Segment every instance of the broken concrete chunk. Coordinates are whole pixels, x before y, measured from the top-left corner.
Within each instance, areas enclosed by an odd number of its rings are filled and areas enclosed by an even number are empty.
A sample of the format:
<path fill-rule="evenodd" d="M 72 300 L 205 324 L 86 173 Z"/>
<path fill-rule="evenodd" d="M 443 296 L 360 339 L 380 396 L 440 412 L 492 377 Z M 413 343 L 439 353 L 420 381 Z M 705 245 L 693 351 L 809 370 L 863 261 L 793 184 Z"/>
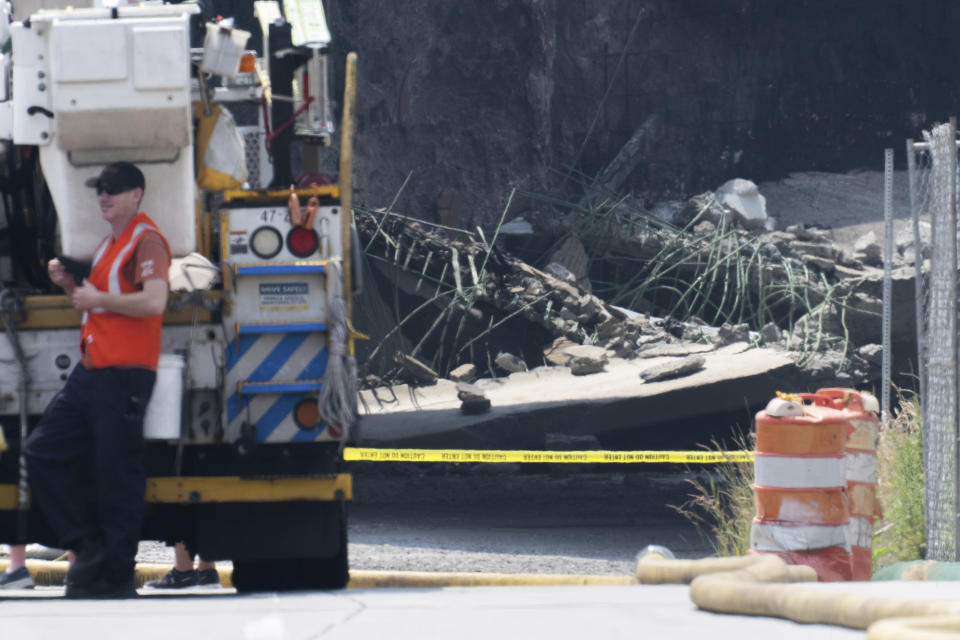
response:
<path fill-rule="evenodd" d="M 476 385 L 464 382 L 458 382 L 456 386 L 458 399 L 461 399 L 461 412 L 467 415 L 475 415 L 483 413 L 489 410 L 491 406 L 491 401 L 487 398 L 483 389 Z"/>
<path fill-rule="evenodd" d="M 783 258 L 782 254 L 775 244 L 769 243 L 765 243 L 761 245 L 760 250 L 761 255 L 769 260 L 782 260 Z"/>
<path fill-rule="evenodd" d="M 807 265 L 815 268 L 824 273 L 831 273 L 835 268 L 835 263 L 833 260 L 816 255 L 804 254 L 800 256 L 800 260 Z"/>
<path fill-rule="evenodd" d="M 781 341 L 783 336 L 781 329 L 773 322 L 769 322 L 761 328 L 760 337 L 762 344 L 773 344 Z"/>
<path fill-rule="evenodd" d="M 500 228 L 500 233 L 508 235 L 532 235 L 534 230 L 531 224 L 521 216 L 504 223 Z"/>
<path fill-rule="evenodd" d="M 698 356 L 690 356 L 677 362 L 672 362 L 652 367 L 643 371 L 639 374 L 642 379 L 647 382 L 652 382 L 671 379 L 692 374 L 702 369 L 705 364 L 705 357 L 696 355 Z"/>
<path fill-rule="evenodd" d="M 533 296 L 541 296 L 544 292 L 543 283 L 537 279 L 532 277 L 528 277 L 521 280 L 526 294 Z"/>
<path fill-rule="evenodd" d="M 550 262 L 544 269 L 545 272 L 554 277 L 564 282 L 571 283 L 576 282 L 576 276 L 571 271 L 561 264 L 556 262 Z"/>
<path fill-rule="evenodd" d="M 597 337 L 601 340 L 606 340 L 616 335 L 620 326 L 620 321 L 614 317 L 611 316 L 597 325 L 596 332 L 597 330 Z"/>
<path fill-rule="evenodd" d="M 664 332 L 658 332 L 658 333 L 641 336 L 636 339 L 637 346 L 642 346 L 648 344 L 664 342 L 670 342 L 673 338 Z"/>
<path fill-rule="evenodd" d="M 462 402 L 460 409 L 463 414 L 468 415 L 478 415 L 487 412 L 491 407 L 491 401 L 487 398 L 484 398 L 476 400 Z"/>
<path fill-rule="evenodd" d="M 731 325 L 727 323 L 723 323 L 717 332 L 716 339 L 720 344 L 725 345 L 740 342 L 744 342 L 749 340 L 749 329 L 747 324 L 743 324 Z"/>
<path fill-rule="evenodd" d="M 495 359 L 497 366 L 506 371 L 513 373 L 528 370 L 526 363 L 518 357 L 512 354 L 505 352 L 500 352 Z"/>
<path fill-rule="evenodd" d="M 674 343 L 672 344 L 657 344 L 646 346 L 638 352 L 638 356 L 643 358 L 662 357 L 678 357 L 687 356 L 700 353 L 706 353 L 715 350 L 716 346 L 712 344 L 694 343 Z"/>
<path fill-rule="evenodd" d="M 766 201 L 765 197 L 761 195 L 756 184 L 749 180 L 738 178 L 729 181 L 720 186 L 716 192 L 716 197 L 722 205 L 730 208 L 738 214 L 738 220 L 744 228 L 759 230 L 765 228 L 767 218 Z"/>
<path fill-rule="evenodd" d="M 607 362 L 607 351 L 602 347 L 590 345 L 578 345 L 564 349 L 564 353 L 569 359 L 567 363 L 574 375 L 586 375 L 599 372 L 603 370 Z"/>
<path fill-rule="evenodd" d="M 720 222 L 725 214 L 724 208 L 712 192 L 704 192 L 690 198 L 681 209 L 674 214 L 673 223 L 681 227 L 685 226 L 695 219 L 699 222 L 707 220 L 715 224 Z"/>
<path fill-rule="evenodd" d="M 432 368 L 417 359 L 398 351 L 395 355 L 393 360 L 415 379 L 422 382 L 431 383 L 436 382 L 438 375 Z"/>
<path fill-rule="evenodd" d="M 682 336 L 682 340 L 693 342 L 697 342 L 706 337 L 704 330 L 704 327 L 698 324 L 688 323 L 685 328 Z"/>
<path fill-rule="evenodd" d="M 830 232 L 824 229 L 820 229 L 813 227 L 807 227 L 802 224 L 794 224 L 786 227 L 785 231 L 794 235 L 798 239 L 802 241 L 822 242 L 830 240 Z"/>
<path fill-rule="evenodd" d="M 576 342 L 564 337 L 557 337 L 549 346 L 544 349 L 544 358 L 550 364 L 556 366 L 565 366 L 569 360 L 570 356 L 564 352 L 569 347 L 579 346 Z"/>
<path fill-rule="evenodd" d="M 606 355 L 606 350 L 602 347 L 591 345 L 574 345 L 566 348 L 562 351 L 570 358 L 601 358 L 605 359 Z"/>
<path fill-rule="evenodd" d="M 693 229 L 694 234 L 700 236 L 710 236 L 715 234 L 717 228 L 715 224 L 707 220 L 705 220 L 696 224 Z"/>
<path fill-rule="evenodd" d="M 839 250 L 831 244 L 799 241 L 794 241 L 790 243 L 791 250 L 797 255 L 805 254 L 822 258 L 833 261 L 837 260 L 839 256 Z"/>
<path fill-rule="evenodd" d="M 854 244 L 854 249 L 857 251 L 866 251 L 870 245 L 877 245 L 877 237 L 874 231 L 870 231 L 865 234 L 857 238 Z"/>
<path fill-rule="evenodd" d="M 458 382 L 456 385 L 458 399 L 459 399 L 463 402 L 472 402 L 484 399 L 486 399 L 485 391 L 480 386 L 464 382 Z"/>
<path fill-rule="evenodd" d="M 834 264 L 834 274 L 844 279 L 850 279 L 855 278 L 859 279 L 864 277 L 864 272 L 860 269 L 854 268 L 840 264 Z"/>
<path fill-rule="evenodd" d="M 883 250 L 877 240 L 876 234 L 871 231 L 856 240 L 854 244 L 855 256 L 858 259 L 868 264 L 876 266 L 882 265 L 883 259 Z"/>
<path fill-rule="evenodd" d="M 477 367 L 471 363 L 467 363 L 457 367 L 450 372 L 450 379 L 459 382 L 468 382 L 476 377 L 477 373 Z"/>
<path fill-rule="evenodd" d="M 597 315 L 602 310 L 602 304 L 600 300 L 591 295 L 584 295 L 579 298 L 578 303 L 581 313 L 592 317 Z"/>
<path fill-rule="evenodd" d="M 579 356 L 571 358 L 568 364 L 572 374 L 576 376 L 587 375 L 600 372 L 604 370 L 607 361 L 606 356 L 599 358 Z"/>
<path fill-rule="evenodd" d="M 881 345 L 877 344 L 869 344 L 861 346 L 856 353 L 866 361 L 872 364 L 882 364 L 882 356 L 883 350 Z"/>

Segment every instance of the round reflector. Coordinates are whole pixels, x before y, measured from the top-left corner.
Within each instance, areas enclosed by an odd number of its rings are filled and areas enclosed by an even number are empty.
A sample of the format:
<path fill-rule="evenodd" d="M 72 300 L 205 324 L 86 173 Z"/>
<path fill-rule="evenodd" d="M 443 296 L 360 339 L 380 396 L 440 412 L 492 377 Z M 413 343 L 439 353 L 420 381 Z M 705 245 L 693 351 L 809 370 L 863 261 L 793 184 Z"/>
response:
<path fill-rule="evenodd" d="M 268 259 L 272 258 L 278 254 L 282 248 L 283 244 L 283 239 L 281 233 L 273 227 L 263 226 L 255 230 L 251 236 L 249 243 L 252 251 L 258 257 L 262 259 Z"/>
<path fill-rule="evenodd" d="M 314 230 L 303 227 L 294 227 L 289 233 L 287 237 L 287 245 L 291 253 L 297 257 L 302 258 L 308 257 L 316 251 L 319 243 L 317 234 Z"/>
<path fill-rule="evenodd" d="M 317 401 L 312 398 L 307 398 L 302 400 L 295 406 L 293 416 L 296 423 L 301 429 L 313 430 L 319 426 L 320 416 Z"/>

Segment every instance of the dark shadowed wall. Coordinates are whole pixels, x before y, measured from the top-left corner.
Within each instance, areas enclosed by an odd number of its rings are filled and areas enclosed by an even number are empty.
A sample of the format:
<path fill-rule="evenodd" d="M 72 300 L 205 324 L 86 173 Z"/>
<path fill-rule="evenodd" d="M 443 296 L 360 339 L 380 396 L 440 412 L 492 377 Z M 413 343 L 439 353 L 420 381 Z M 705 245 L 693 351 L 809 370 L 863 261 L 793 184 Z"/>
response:
<path fill-rule="evenodd" d="M 904 139 L 958 111 L 957 34 L 960 30 L 960 4 L 951 0 L 496 0 L 326 0 L 340 89 L 344 53 L 352 49 L 360 55 L 360 98 L 358 144 L 358 200 L 372 206 L 386 206 L 409 174 L 411 178 L 396 207 L 409 214 L 468 226 L 497 219 L 512 187 L 576 197 L 569 169 L 590 176 L 601 170 L 640 124 L 655 113 L 659 122 L 626 189 L 650 202 L 712 189 L 733 176 L 765 181 L 799 170 L 841 171 L 881 166 L 883 147 L 902 149 Z M 208 11 L 246 19 L 251 2 L 208 2 Z M 514 213 L 536 206 L 532 201 L 519 198 Z"/>

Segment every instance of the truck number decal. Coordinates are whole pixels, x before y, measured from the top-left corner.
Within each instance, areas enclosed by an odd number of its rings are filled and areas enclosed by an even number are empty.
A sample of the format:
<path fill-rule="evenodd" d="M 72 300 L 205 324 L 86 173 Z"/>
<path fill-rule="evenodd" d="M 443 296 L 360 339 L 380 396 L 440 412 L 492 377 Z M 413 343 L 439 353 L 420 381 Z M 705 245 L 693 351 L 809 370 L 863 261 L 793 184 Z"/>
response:
<path fill-rule="evenodd" d="M 289 210 L 285 209 L 266 209 L 261 212 L 258 217 L 260 222 L 268 224 L 275 224 L 281 222 L 285 222 L 289 223 Z"/>

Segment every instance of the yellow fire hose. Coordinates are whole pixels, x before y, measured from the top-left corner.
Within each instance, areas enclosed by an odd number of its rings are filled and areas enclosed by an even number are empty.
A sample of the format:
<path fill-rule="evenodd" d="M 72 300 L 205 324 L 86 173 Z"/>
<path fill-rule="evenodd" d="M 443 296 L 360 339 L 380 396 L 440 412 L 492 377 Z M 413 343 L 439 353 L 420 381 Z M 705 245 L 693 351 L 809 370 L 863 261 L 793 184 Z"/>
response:
<path fill-rule="evenodd" d="M 960 638 L 960 602 L 953 600 L 937 600 L 923 601 L 871 596 L 835 591 L 822 591 L 790 583 L 816 581 L 816 573 L 809 567 L 788 565 L 776 555 L 764 555 L 696 560 L 673 560 L 656 553 L 641 556 L 637 566 L 637 579 L 640 584 L 691 584 L 690 598 L 699 608 L 713 612 L 785 618 L 800 623 L 829 624 L 867 630 L 867 640 L 889 640 L 908 637 L 914 640 L 943 640 Z"/>

